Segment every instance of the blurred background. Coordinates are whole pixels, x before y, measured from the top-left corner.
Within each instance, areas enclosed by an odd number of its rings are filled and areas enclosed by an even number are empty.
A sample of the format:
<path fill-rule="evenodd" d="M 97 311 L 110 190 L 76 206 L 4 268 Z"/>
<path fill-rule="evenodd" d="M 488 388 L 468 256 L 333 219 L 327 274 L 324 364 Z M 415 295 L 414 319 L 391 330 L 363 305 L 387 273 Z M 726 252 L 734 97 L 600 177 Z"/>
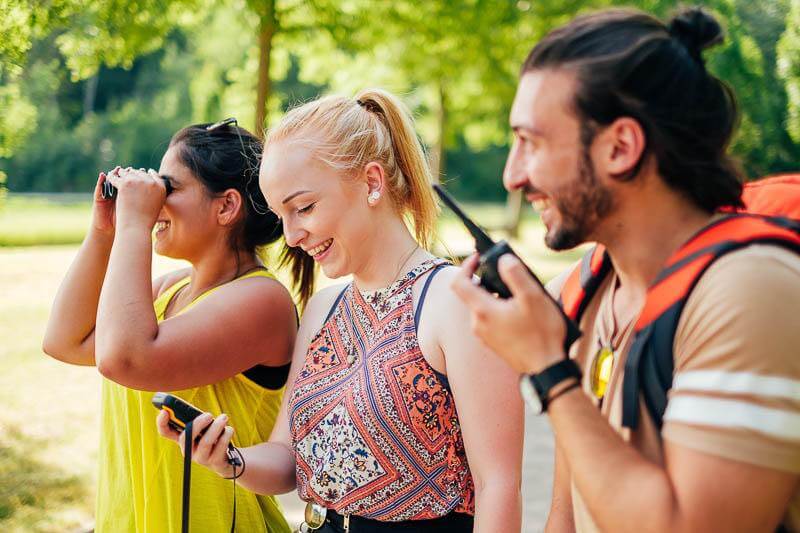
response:
<path fill-rule="evenodd" d="M 521 62 L 540 36 L 579 13 L 620 3 L 584 0 L 79 0 L 0 0 L 0 305 L 0 531 L 84 531 L 91 528 L 98 425 L 98 378 L 94 370 L 64 366 L 41 355 L 40 344 L 49 305 L 88 225 L 90 193 L 99 173 L 116 165 L 157 168 L 171 134 L 187 124 L 237 116 L 240 124 L 258 133 L 276 121 L 287 108 L 329 92 L 352 95 L 363 87 L 379 86 L 399 94 L 415 115 L 434 170 L 479 221 L 499 235 L 508 235 L 536 271 L 546 280 L 578 258 L 579 251 L 558 255 L 543 249 L 539 221 L 514 198 L 506 198 L 500 179 L 510 140 L 507 119 Z M 735 88 L 743 116 L 732 147 L 750 178 L 797 168 L 800 160 L 800 0 L 714 0 L 700 3 L 716 13 L 728 31 L 725 44 L 706 53 L 708 68 Z M 530 425 L 526 447 L 526 531 L 536 531 L 543 522 L 550 481 L 550 443 L 545 425 Z M 440 225 L 440 249 L 459 253 L 469 248 L 469 239 L 447 212 Z M 679 4 L 669 0 L 644 0 L 625 4 L 667 17 Z M 157 274 L 177 265 L 162 257 L 153 266 Z"/>

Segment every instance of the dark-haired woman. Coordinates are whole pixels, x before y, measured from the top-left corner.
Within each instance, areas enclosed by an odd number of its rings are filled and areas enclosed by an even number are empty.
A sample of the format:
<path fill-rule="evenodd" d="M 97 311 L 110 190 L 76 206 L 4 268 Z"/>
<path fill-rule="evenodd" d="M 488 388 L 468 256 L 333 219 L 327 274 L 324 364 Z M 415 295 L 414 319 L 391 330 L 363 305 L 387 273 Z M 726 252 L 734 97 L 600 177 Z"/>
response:
<path fill-rule="evenodd" d="M 67 363 L 96 366 L 104 378 L 102 388 L 102 424 L 96 519 L 97 532 L 178 531 L 181 519 L 182 454 L 157 436 L 150 391 L 168 390 L 204 410 L 227 415 L 238 431 L 233 440 L 245 447 L 268 439 L 279 409 L 296 333 L 296 315 L 292 297 L 259 260 L 258 247 L 278 240 L 282 231 L 279 219 L 258 207 L 266 205 L 253 173 L 257 171 L 262 144 L 253 135 L 233 124 L 214 127 L 192 125 L 175 134 L 157 172 L 118 168 L 97 180 L 91 227 L 55 299 L 43 345 L 44 352 Z M 228 531 L 234 509 L 231 483 L 202 468 L 193 468 L 191 522 L 193 531 Z M 288 532 L 288 527 L 274 498 L 238 491 L 236 522 L 242 531 Z M 188 261 L 192 266 L 151 281 L 151 247 L 154 238 L 156 253 Z M 102 199 L 101 188 L 106 179 L 119 190 L 115 200 Z"/>

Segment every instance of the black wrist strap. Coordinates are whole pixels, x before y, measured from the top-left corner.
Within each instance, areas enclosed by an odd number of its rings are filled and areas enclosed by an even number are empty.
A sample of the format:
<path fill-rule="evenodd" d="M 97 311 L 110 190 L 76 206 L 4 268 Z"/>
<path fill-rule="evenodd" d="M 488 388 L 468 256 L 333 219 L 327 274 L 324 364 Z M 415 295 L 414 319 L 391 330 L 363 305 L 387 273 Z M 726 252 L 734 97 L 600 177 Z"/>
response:
<path fill-rule="evenodd" d="M 580 381 L 576 381 L 563 388 L 557 392 L 550 396 L 547 403 L 548 407 L 551 405 L 554 400 L 563 395 L 580 386 L 581 385 Z"/>
<path fill-rule="evenodd" d="M 189 533 L 189 527 L 190 494 L 191 480 L 191 462 L 193 442 L 192 435 L 192 420 L 185 425 L 184 433 L 185 437 L 184 448 L 183 475 L 182 506 L 182 520 L 181 529 L 182 533 Z M 229 448 L 228 459 L 233 469 L 233 476 L 225 479 L 229 479 L 233 481 L 233 513 L 231 525 L 231 533 L 235 532 L 236 516 L 236 479 L 242 475 L 245 467 L 244 458 L 239 450 L 229 444 Z M 237 466 L 242 468 L 237 474 Z"/>
<path fill-rule="evenodd" d="M 573 378 L 580 382 L 582 375 L 580 369 L 574 360 L 567 358 L 546 368 L 542 372 L 532 375 L 530 378 L 539 397 L 542 407 L 542 412 L 546 411 L 549 402 L 554 398 L 548 399 L 549 393 L 551 389 L 560 383 L 568 379 Z"/>

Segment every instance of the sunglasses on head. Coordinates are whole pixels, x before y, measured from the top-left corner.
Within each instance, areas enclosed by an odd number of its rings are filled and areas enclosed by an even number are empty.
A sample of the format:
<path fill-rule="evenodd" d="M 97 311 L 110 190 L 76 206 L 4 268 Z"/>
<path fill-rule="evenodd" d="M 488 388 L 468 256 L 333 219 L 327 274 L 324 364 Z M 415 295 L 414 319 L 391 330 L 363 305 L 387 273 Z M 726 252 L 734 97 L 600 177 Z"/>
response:
<path fill-rule="evenodd" d="M 232 128 L 239 140 L 241 148 L 241 153 L 247 164 L 246 174 L 248 174 L 247 181 L 245 188 L 249 200 L 255 212 L 260 215 L 266 215 L 269 211 L 267 205 L 258 205 L 250 192 L 250 185 L 254 174 L 257 173 L 257 165 L 252 162 L 248 151 L 245 146 L 236 117 L 229 117 L 206 127 L 205 130 L 210 132 L 227 126 L 236 126 Z"/>
<path fill-rule="evenodd" d="M 252 175 L 252 165 L 239 130 L 237 118 L 230 117 L 205 127 L 206 131 L 210 132 L 223 127 L 231 125 L 237 126 L 232 130 L 237 134 L 242 150 L 242 156 L 246 159 L 250 176 L 248 179 L 248 188 Z M 117 189 L 111 182 L 106 179 L 102 184 L 101 195 L 102 199 L 115 199 L 117 195 Z M 169 195 L 174 189 L 169 177 L 165 176 L 159 176 L 165 186 L 167 195 Z M 257 213 L 262 214 L 266 214 L 266 207 L 257 206 L 249 193 L 248 194 L 250 201 Z"/>

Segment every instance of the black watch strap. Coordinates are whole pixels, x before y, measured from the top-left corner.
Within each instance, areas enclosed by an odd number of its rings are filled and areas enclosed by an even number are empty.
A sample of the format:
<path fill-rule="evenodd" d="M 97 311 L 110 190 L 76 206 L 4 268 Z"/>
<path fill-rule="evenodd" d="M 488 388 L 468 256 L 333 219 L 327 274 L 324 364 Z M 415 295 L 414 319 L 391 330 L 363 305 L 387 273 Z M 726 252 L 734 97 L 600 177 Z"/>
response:
<path fill-rule="evenodd" d="M 543 371 L 529 377 L 540 399 L 542 412 L 546 412 L 548 405 L 548 398 L 551 390 L 558 384 L 571 378 L 581 381 L 582 375 L 580 368 L 574 360 L 567 358 L 548 367 Z"/>

